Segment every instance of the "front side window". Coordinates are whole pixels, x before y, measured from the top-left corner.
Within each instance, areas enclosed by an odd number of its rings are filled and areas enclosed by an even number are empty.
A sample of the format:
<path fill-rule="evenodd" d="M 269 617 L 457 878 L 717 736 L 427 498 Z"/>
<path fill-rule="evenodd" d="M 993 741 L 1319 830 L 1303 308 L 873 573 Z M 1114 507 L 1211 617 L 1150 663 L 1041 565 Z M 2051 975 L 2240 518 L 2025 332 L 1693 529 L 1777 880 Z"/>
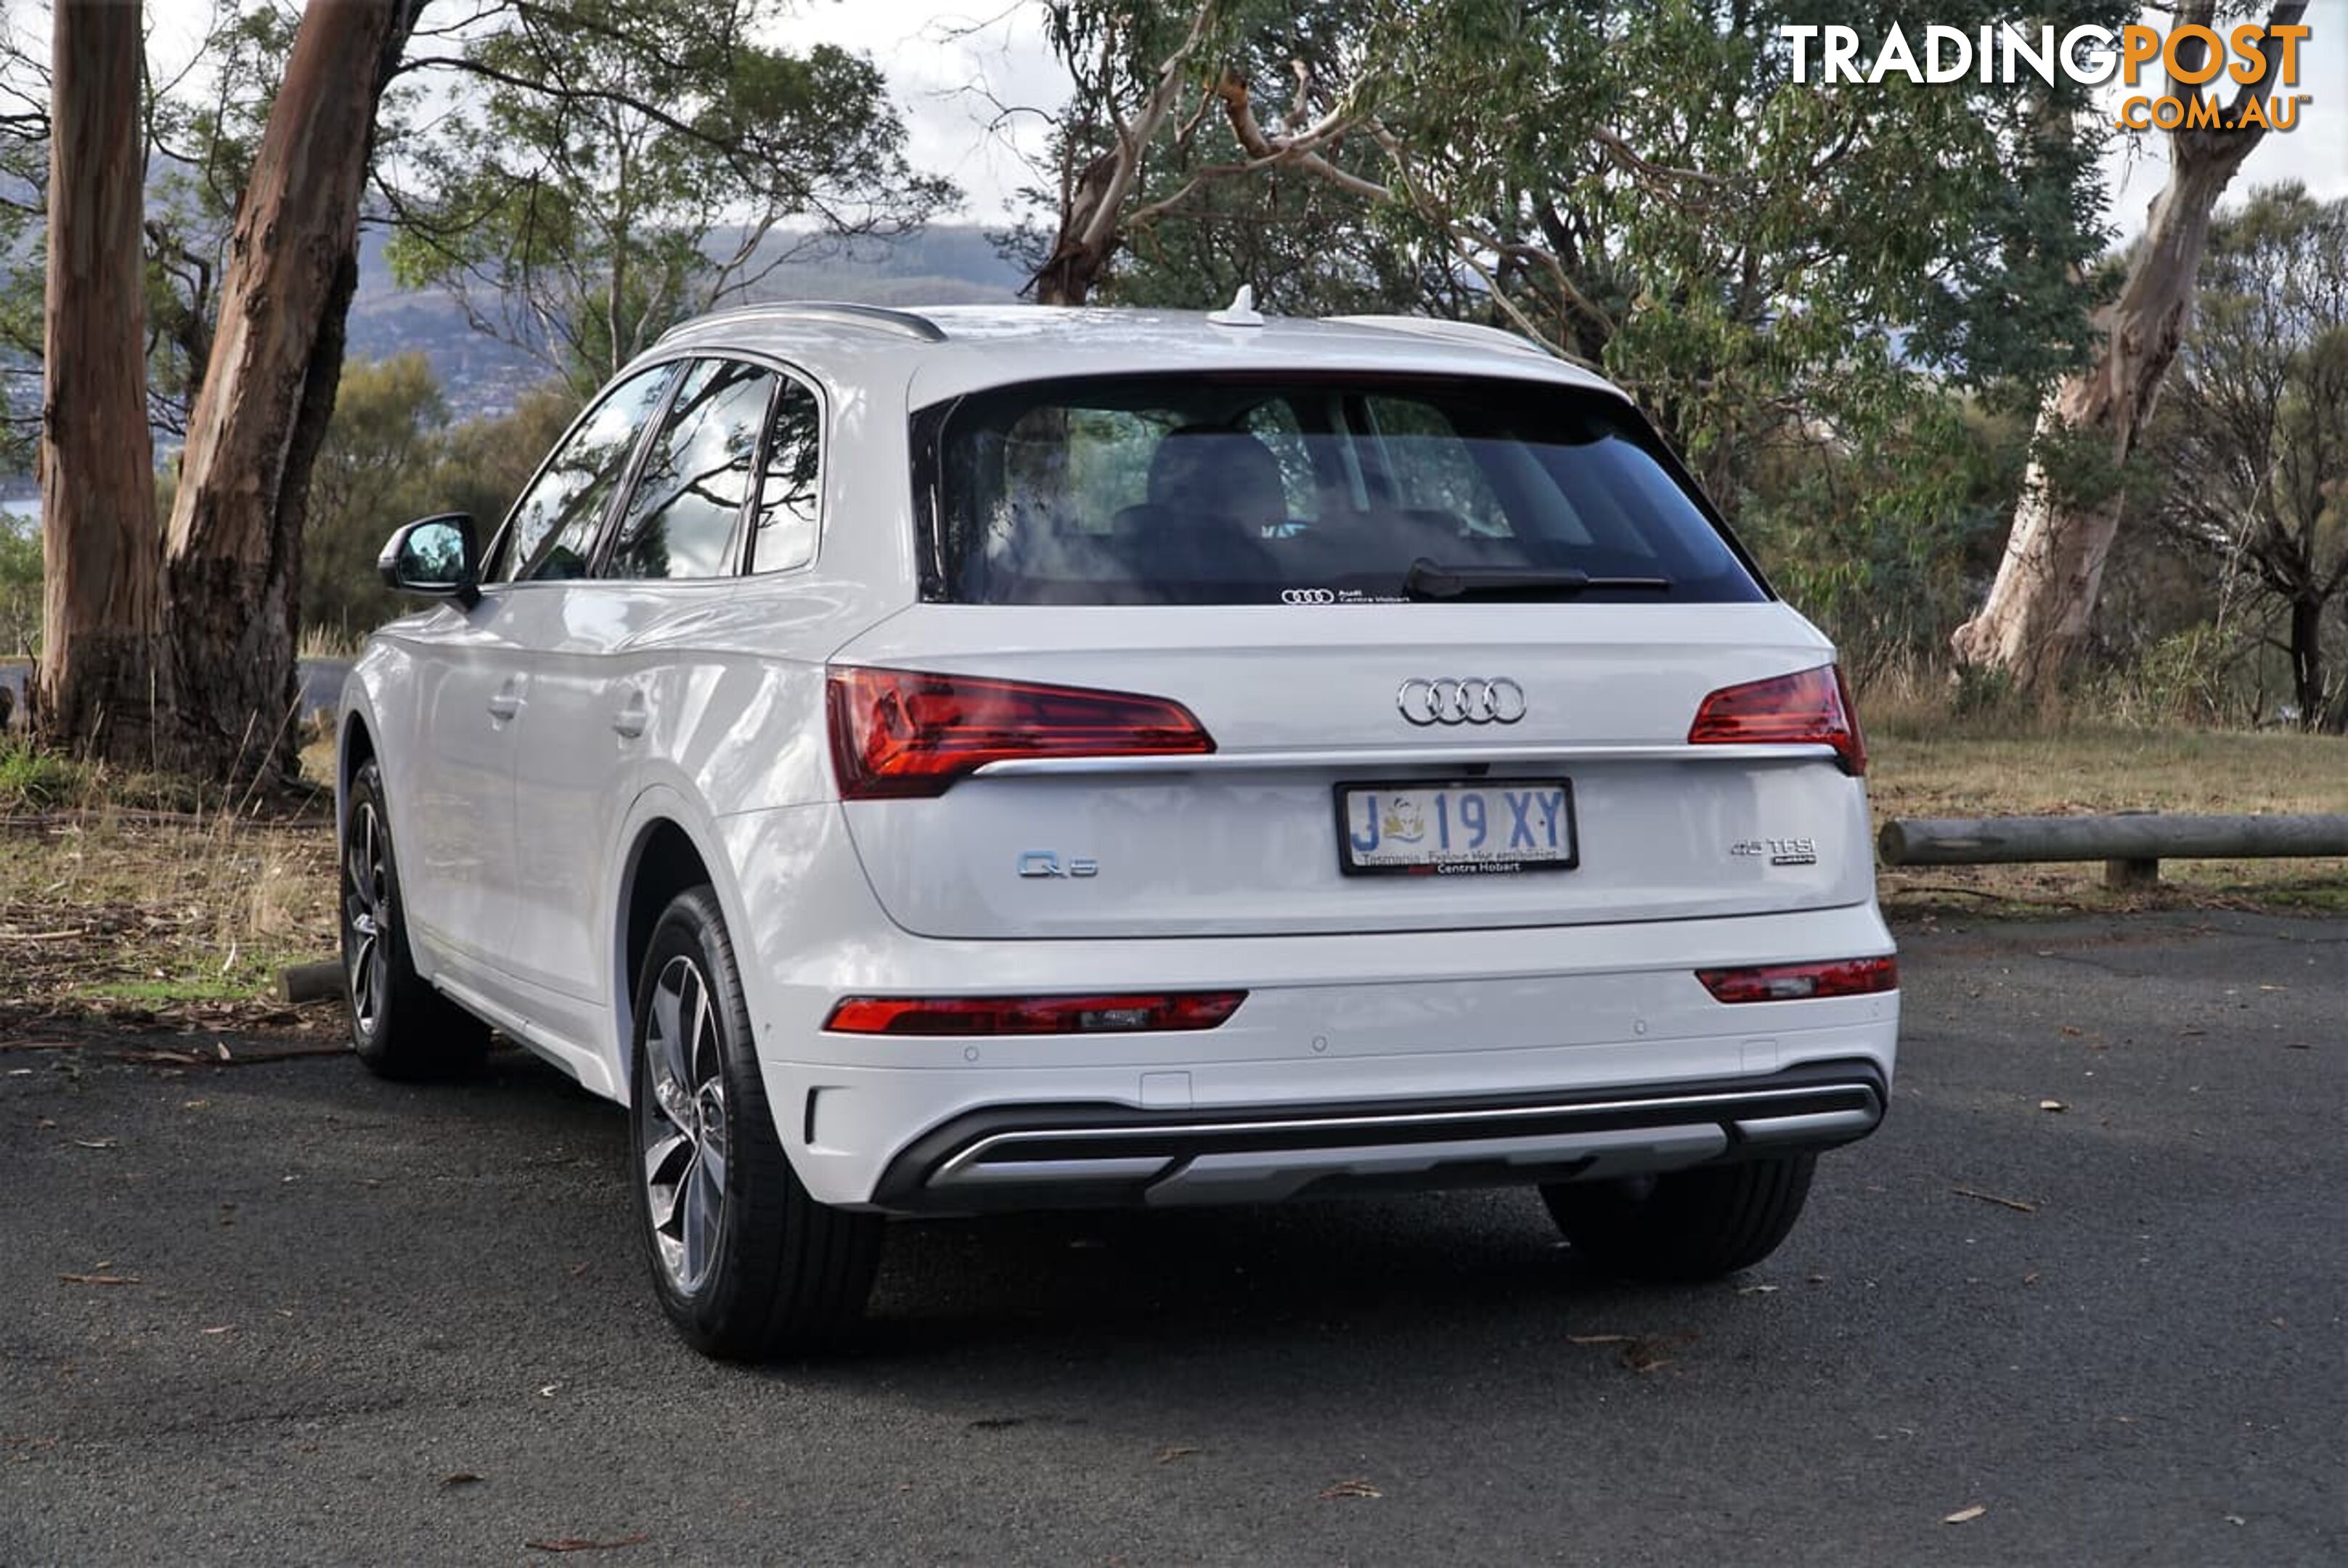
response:
<path fill-rule="evenodd" d="M 675 367 L 665 363 L 650 368 L 615 385 L 576 426 L 517 504 L 488 579 L 491 581 L 551 580 L 585 576 L 600 524 L 621 481 L 643 425 L 656 408 Z"/>
<path fill-rule="evenodd" d="M 805 567 L 814 559 L 818 544 L 820 463 L 820 404 L 815 393 L 798 381 L 785 377 L 772 419 L 753 537 L 751 570 L 759 573 Z"/>
<path fill-rule="evenodd" d="M 936 497 L 928 527 L 928 598 L 966 603 L 1316 605 L 1475 597 L 1693 602 L 1763 600 L 1767 595 L 1642 417 L 1618 396 L 1547 383 L 1332 373 L 1292 377 L 1166 374 L 1034 383 L 981 393 L 918 415 L 917 449 L 934 451 Z"/>
<path fill-rule="evenodd" d="M 620 525 L 604 576 L 636 579 L 691 579 L 733 574 L 738 528 L 749 503 L 758 438 L 777 377 L 767 370 L 729 360 L 697 361 L 679 386 L 662 427 L 654 437 Z"/>

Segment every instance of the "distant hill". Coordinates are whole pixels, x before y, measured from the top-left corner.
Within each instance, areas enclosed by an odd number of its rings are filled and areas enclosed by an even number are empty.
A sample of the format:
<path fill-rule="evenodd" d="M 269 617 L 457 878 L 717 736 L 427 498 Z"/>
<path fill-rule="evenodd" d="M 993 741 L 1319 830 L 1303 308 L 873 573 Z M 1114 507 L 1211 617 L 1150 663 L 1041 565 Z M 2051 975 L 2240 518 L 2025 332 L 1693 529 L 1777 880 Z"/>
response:
<path fill-rule="evenodd" d="M 980 227 L 940 224 L 896 241 L 829 241 L 781 262 L 745 296 L 749 301 L 824 299 L 891 305 L 1010 302 L 1026 281 L 1021 268 L 998 257 Z M 377 359 L 413 351 L 426 355 L 446 393 L 453 417 L 460 419 L 500 412 L 547 373 L 529 354 L 470 329 L 456 302 L 443 292 L 404 290 L 394 285 L 385 251 L 388 235 L 376 228 L 362 235 L 360 282 L 348 315 L 348 350 L 354 355 Z M 788 241 L 769 239 L 768 246 L 778 251 Z"/>

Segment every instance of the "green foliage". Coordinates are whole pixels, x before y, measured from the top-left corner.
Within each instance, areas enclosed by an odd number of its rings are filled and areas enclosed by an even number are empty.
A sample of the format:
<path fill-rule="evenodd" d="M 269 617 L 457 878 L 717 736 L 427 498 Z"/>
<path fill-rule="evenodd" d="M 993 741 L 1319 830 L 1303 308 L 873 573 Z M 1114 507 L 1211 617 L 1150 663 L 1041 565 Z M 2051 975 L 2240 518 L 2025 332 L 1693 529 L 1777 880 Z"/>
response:
<path fill-rule="evenodd" d="M 2195 321 L 2179 353 L 2166 397 L 2144 445 L 2140 489 L 2151 496 L 2149 513 L 2170 542 L 2193 555 L 2219 582 L 2220 608 L 2237 602 L 2259 636 L 2234 643 L 2234 653 L 2263 660 L 2270 646 L 2287 659 L 2290 699 L 2304 726 L 2348 729 L 2348 200 L 2319 203 L 2296 185 L 2265 189 L 2214 226 L 2199 277 Z"/>
<path fill-rule="evenodd" d="M 1956 668 L 1950 708 L 1959 719 L 1976 719 L 2011 712 L 2018 702 L 2019 689 L 2013 671 L 2005 667 L 1987 664 L 1962 664 Z"/>
<path fill-rule="evenodd" d="M 352 361 L 345 365 L 335 412 L 314 476 L 304 548 L 304 628 L 324 643 L 346 645 L 386 620 L 416 606 L 383 587 L 375 565 L 392 530 L 422 516 L 453 510 L 473 515 L 483 544 L 579 408 L 578 401 L 559 385 L 529 392 L 510 413 L 449 425 L 444 395 L 421 355 L 408 354 L 380 362 Z"/>
<path fill-rule="evenodd" d="M 436 449 L 448 414 L 440 389 L 422 355 L 407 354 L 381 362 L 350 361 L 344 366 L 335 411 L 312 475 L 302 594 L 304 625 L 363 631 L 396 612 L 397 602 L 377 578 L 373 565 L 386 538 L 397 525 L 438 508 L 432 495 Z"/>
<path fill-rule="evenodd" d="M 1741 531 L 1781 593 L 1832 635 L 1854 677 L 1867 683 L 1886 669 L 1933 658 L 1971 604 L 1972 564 L 1995 545 L 2022 465 L 2024 435 L 2014 421 L 1983 415 L 1947 397 L 1880 405 L 1890 421 L 1882 426 L 1812 430 L 1807 440 L 1782 439 L 1765 456 L 1742 507 Z"/>
<path fill-rule="evenodd" d="M 43 551 L 37 532 L 32 520 L 0 512 L 0 658 L 18 656 L 36 657 L 38 653 L 43 615 Z"/>
<path fill-rule="evenodd" d="M 89 765 L 52 752 L 36 748 L 27 737 L 0 735 L 0 811 L 46 812 L 77 803 L 87 796 L 93 770 Z"/>
<path fill-rule="evenodd" d="M 913 175 L 901 155 L 904 134 L 876 65 L 826 45 L 797 56 L 755 41 L 778 25 L 776 0 L 561 0 L 524 7 L 445 54 L 411 55 L 409 66 L 450 71 L 459 89 L 451 105 L 408 106 L 417 122 L 396 138 L 402 180 L 392 261 L 404 283 L 445 285 L 460 297 L 476 326 L 539 354 L 583 392 L 593 389 L 672 323 L 750 288 L 807 234 L 889 233 L 918 222 L 953 194 L 946 182 Z"/>
<path fill-rule="evenodd" d="M 1344 0 L 1217 0 L 1204 7 L 1056 0 L 1045 6 L 1046 35 L 1072 75 L 1075 94 L 1060 119 L 1055 147 L 1063 187 L 1071 184 L 1157 83 L 1159 64 L 1182 47 L 1199 10 L 1205 11 L 1200 46 L 1189 57 L 1195 80 L 1163 142 L 1145 161 L 1120 241 L 1125 260 L 1101 279 L 1097 297 L 1107 302 L 1149 307 L 1214 308 L 1230 301 L 1242 283 L 1253 287 L 1259 307 L 1273 313 L 1323 314 L 1395 311 L 1446 287 L 1443 271 L 1384 232 L 1359 196 L 1302 167 L 1271 166 L 1234 178 L 1251 157 L 1236 137 L 1227 102 L 1210 89 L 1241 88 L 1251 114 L 1273 128 L 1299 127 L 1336 108 L 1340 97 L 1368 77 L 1367 57 L 1392 20 Z M 1322 149 L 1333 167 L 1375 180 L 1385 157 L 1367 135 L 1340 140 Z M 1032 220 L 997 239 L 1003 251 L 1034 269 L 1049 254 L 1055 236 Z M 1029 190 L 1031 203 L 1056 204 L 1062 193 Z"/>
<path fill-rule="evenodd" d="M 1597 15 L 1579 5 L 1529 12 L 1505 0 L 1454 0 L 1459 23 L 1393 67 L 1410 92 L 1385 110 L 1418 200 L 1412 214 L 1426 230 L 1467 215 L 1505 246 L 1525 246 L 1543 260 L 1498 280 L 1520 315 L 1561 346 L 1595 358 L 1653 412 L 1726 507 L 1740 507 L 1750 475 L 1791 425 L 1824 425 L 1852 443 L 1901 428 L 1946 385 L 2033 407 L 2040 386 L 2085 354 L 2090 298 L 2068 275 L 2101 250 L 2096 146 L 2073 88 L 2050 104 L 2003 87 L 1794 84 L 1779 24 L 1846 18 L 1818 4 L 1665 0 Z M 2056 5 L 1918 0 L 1870 7 L 1870 26 L 2006 22 L 2116 23 L 2130 7 L 2099 0 Z"/>
<path fill-rule="evenodd" d="M 2106 132 L 2076 87 L 1843 84 L 1795 83 L 1780 25 L 1854 20 L 1828 0 L 1386 0 L 1328 6 L 1227 0 L 1169 8 L 1117 0 L 1061 0 L 1052 36 L 1077 89 L 1061 121 L 1062 222 L 1080 210 L 1085 181 L 1197 25 L 1183 97 L 1146 159 L 1101 294 L 1121 302 L 1200 305 L 1249 281 L 1272 307 L 1307 314 L 1398 309 L 1511 326 L 1607 373 L 1637 397 L 1795 599 L 1866 663 L 1936 650 L 1966 608 L 1969 576 L 1993 554 L 2023 470 L 2013 417 L 2088 351 L 2104 193 L 2096 163 Z M 1878 37 L 1885 27 L 2114 25 L 2135 18 L 2128 0 L 1884 0 L 1859 25 Z M 1234 128 L 1233 99 L 1242 97 L 1280 155 L 1250 157 Z M 1049 245 L 1031 229 L 1023 253 L 1039 260 Z"/>

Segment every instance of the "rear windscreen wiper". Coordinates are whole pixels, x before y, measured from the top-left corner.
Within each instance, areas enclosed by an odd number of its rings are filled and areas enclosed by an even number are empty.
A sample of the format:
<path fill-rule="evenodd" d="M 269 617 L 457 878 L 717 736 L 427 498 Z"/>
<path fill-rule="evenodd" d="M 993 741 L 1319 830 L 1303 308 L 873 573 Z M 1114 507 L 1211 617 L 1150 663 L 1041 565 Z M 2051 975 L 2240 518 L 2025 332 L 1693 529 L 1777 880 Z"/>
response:
<path fill-rule="evenodd" d="M 1471 598 L 1539 598 L 1578 593 L 1592 589 L 1621 589 L 1668 592 L 1673 586 L 1670 579 L 1660 576 L 1595 576 L 1577 569 L 1514 568 L 1509 567 L 1447 568 L 1420 557 L 1406 572 L 1402 585 L 1405 594 L 1413 600 L 1448 600 Z"/>

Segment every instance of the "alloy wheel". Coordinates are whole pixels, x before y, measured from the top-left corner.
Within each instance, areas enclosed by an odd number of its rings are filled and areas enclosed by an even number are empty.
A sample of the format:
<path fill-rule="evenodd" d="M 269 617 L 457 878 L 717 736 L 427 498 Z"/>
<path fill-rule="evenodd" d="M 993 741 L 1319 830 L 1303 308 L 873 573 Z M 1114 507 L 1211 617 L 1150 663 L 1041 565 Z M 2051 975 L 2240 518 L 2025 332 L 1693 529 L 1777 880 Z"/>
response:
<path fill-rule="evenodd" d="M 654 981 L 643 1043 L 650 1088 L 641 1123 L 640 1166 L 658 1256 L 673 1286 L 690 1295 L 705 1284 L 718 1253 L 725 1203 L 728 1148 L 726 1094 L 719 1025 L 706 978 L 695 959 L 682 955 L 670 959 Z"/>
<path fill-rule="evenodd" d="M 343 860 L 343 909 L 345 929 L 345 950 L 353 1011 L 361 1034 L 374 1033 L 389 984 L 389 939 L 392 917 L 386 838 L 374 802 L 364 799 L 355 807 Z"/>

